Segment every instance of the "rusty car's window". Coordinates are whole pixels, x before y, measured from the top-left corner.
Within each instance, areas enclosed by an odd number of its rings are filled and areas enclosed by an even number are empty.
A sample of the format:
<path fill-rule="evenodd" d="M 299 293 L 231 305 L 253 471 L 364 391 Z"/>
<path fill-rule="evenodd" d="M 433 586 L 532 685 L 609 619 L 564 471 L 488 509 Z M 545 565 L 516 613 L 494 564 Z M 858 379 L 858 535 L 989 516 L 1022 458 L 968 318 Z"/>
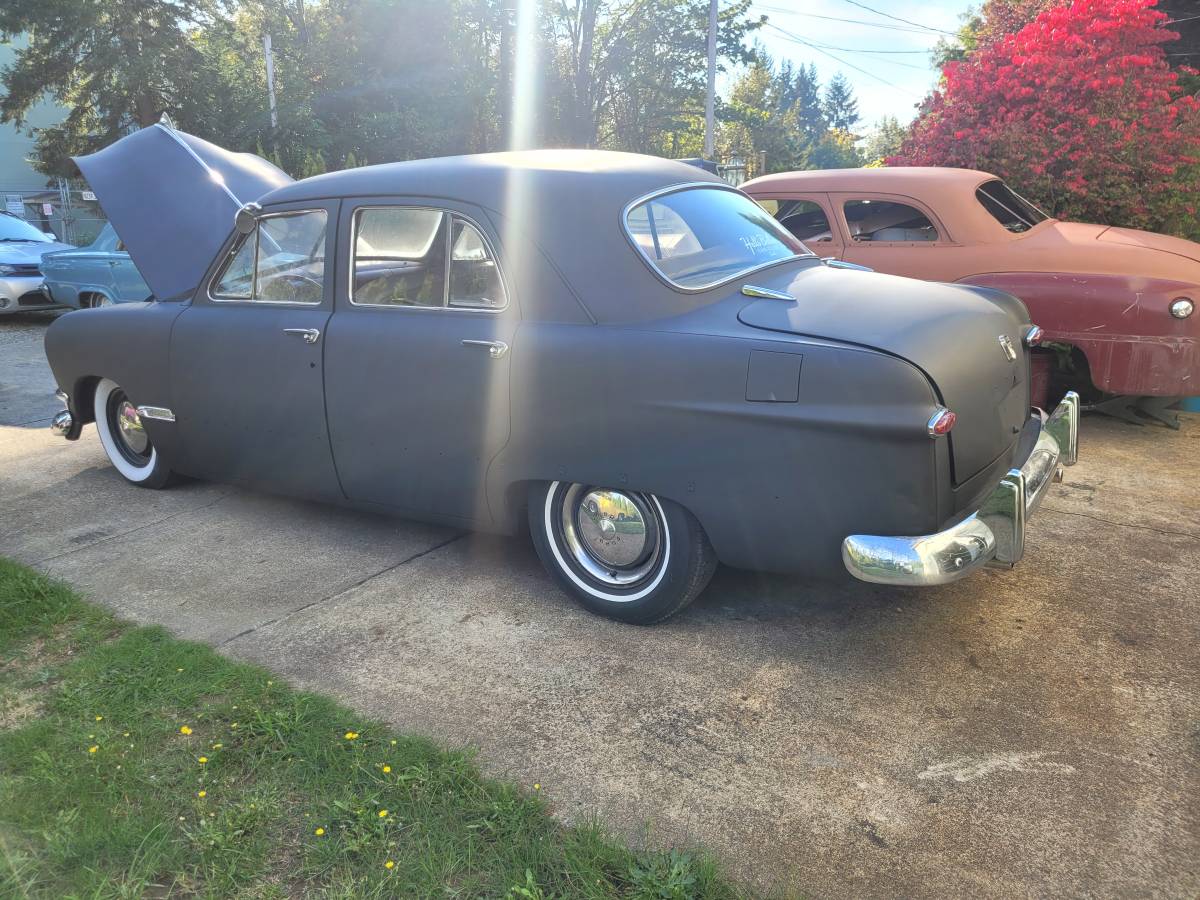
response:
<path fill-rule="evenodd" d="M 996 179 L 983 184 L 976 190 L 976 198 L 985 209 L 1007 230 L 1014 233 L 1022 233 L 1042 222 L 1048 220 L 1049 216 L 1019 195 L 1000 180 Z"/>
<path fill-rule="evenodd" d="M 320 304 L 324 297 L 324 273 L 327 214 L 324 209 L 264 216 L 252 233 L 245 238 L 218 278 L 212 292 L 213 299 L 282 303 Z"/>
<path fill-rule="evenodd" d="M 660 194 L 635 204 L 628 211 L 625 218 L 626 231 L 648 262 L 670 283 L 685 290 L 700 290 L 715 286 L 754 269 L 798 256 L 811 256 L 803 244 L 784 229 L 760 206 L 740 192 L 720 188 L 696 187 Z"/>
<path fill-rule="evenodd" d="M 455 216 L 452 221 L 451 247 L 449 271 L 448 306 L 461 308 L 498 309 L 505 305 L 505 294 L 496 263 L 483 237 L 476 227 L 462 218 Z"/>
<path fill-rule="evenodd" d="M 939 239 L 937 229 L 925 214 L 913 206 L 891 201 L 868 199 L 846 201 L 844 211 L 851 238 L 857 242 L 896 242 L 913 243 L 934 242 Z"/>
<path fill-rule="evenodd" d="M 352 301 L 358 304 L 436 307 L 444 306 L 447 259 L 445 226 L 447 214 L 437 209 L 397 207 L 360 209 L 356 214 L 352 285 Z"/>
<path fill-rule="evenodd" d="M 806 200 L 785 200 L 776 202 L 776 208 L 772 213 L 779 222 L 795 237 L 806 244 L 811 243 L 829 242 L 833 240 L 832 230 L 827 215 L 821 205 L 815 202 Z"/>

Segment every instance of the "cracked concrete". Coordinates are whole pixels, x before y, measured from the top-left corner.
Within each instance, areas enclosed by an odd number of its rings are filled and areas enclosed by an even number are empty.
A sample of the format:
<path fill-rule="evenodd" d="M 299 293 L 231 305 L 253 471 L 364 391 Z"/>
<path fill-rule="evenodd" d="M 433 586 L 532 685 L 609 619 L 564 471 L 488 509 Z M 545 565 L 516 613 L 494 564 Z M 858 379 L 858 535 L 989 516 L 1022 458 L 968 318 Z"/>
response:
<path fill-rule="evenodd" d="M 450 530 L 199 483 L 155 493 L 126 486 L 106 462 L 91 428 L 76 445 L 53 438 L 41 424 L 56 408 L 40 348 L 41 321 L 0 322 L 0 552 L 40 566 L 128 617 L 223 646 L 222 653 L 270 666 L 298 684 L 332 694 L 364 713 L 456 746 L 474 745 L 486 770 L 542 787 L 556 814 L 568 822 L 593 816 L 637 843 L 704 845 L 746 882 L 787 895 L 846 897 L 1197 896 L 1200 892 L 1200 666 L 1197 573 L 1200 569 L 1200 417 L 1188 416 L 1182 433 L 1085 418 L 1081 460 L 1034 517 L 1026 560 L 1013 572 L 988 571 L 958 584 L 916 593 L 862 584 L 834 585 L 723 570 L 695 606 L 659 628 L 635 629 L 591 617 L 563 600 L 525 541 L 460 535 Z"/>

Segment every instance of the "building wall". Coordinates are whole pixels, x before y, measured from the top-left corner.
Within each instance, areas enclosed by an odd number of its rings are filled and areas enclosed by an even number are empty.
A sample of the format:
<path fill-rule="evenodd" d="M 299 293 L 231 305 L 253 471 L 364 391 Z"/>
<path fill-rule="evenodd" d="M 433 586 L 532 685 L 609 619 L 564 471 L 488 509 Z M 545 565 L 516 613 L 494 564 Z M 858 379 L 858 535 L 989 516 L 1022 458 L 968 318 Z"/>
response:
<path fill-rule="evenodd" d="M 63 120 L 67 114 L 66 109 L 50 100 L 45 99 L 31 109 L 24 127 L 19 130 L 11 124 L 0 125 L 0 191 L 24 191 L 45 188 L 48 178 L 34 170 L 26 159 L 32 154 L 34 142 L 27 132 L 29 127 L 42 127 L 55 124 Z M 18 37 L 9 42 L 0 42 L 0 69 L 12 62 L 16 49 L 25 46 L 25 38 Z"/>

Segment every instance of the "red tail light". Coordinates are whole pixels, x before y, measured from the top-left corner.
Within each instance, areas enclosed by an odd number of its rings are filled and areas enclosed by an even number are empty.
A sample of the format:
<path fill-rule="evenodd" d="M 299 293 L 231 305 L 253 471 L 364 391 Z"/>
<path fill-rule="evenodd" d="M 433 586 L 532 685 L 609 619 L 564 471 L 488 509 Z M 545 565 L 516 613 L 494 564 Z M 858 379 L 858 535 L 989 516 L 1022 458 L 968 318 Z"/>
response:
<path fill-rule="evenodd" d="M 943 435 L 948 434 L 954 426 L 957 418 L 955 413 L 943 407 L 939 407 L 931 417 L 927 423 L 927 427 L 930 437 L 937 437 Z"/>

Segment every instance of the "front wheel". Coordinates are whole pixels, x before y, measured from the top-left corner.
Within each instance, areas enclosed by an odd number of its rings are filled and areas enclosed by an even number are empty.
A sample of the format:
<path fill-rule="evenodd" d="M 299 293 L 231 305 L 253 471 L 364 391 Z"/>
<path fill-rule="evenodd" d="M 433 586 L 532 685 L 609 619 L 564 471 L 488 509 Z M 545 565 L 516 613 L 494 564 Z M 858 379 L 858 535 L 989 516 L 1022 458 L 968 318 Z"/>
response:
<path fill-rule="evenodd" d="M 94 393 L 94 413 L 98 434 L 111 463 L 126 480 L 138 486 L 156 489 L 166 486 L 170 479 L 170 470 L 160 458 L 145 429 L 137 409 L 120 386 L 110 379 L 101 379 Z"/>
<path fill-rule="evenodd" d="M 532 485 L 528 504 L 530 529 L 540 559 L 563 588 L 589 610 L 600 615 L 635 624 L 648 625 L 662 621 L 687 606 L 706 587 L 716 567 L 716 555 L 698 521 L 685 508 L 651 494 L 566 482 Z"/>

